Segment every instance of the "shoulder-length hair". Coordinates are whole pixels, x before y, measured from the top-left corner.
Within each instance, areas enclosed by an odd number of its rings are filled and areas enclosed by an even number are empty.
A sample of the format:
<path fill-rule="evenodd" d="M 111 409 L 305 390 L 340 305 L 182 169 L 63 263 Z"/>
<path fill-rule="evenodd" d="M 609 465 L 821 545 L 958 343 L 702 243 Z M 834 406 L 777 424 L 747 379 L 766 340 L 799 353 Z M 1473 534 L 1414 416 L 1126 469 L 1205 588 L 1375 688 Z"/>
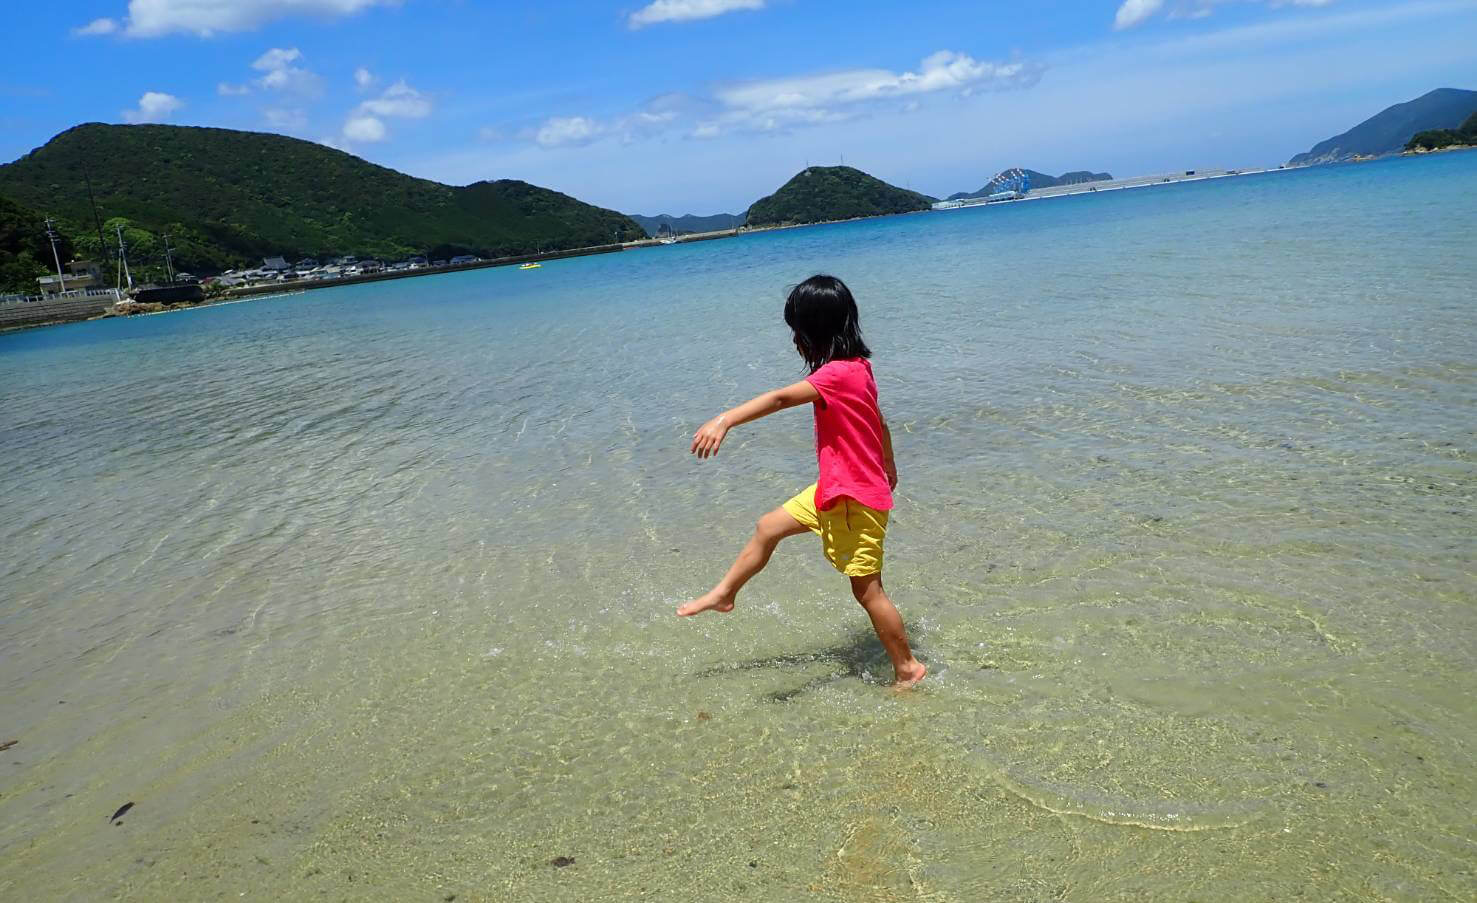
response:
<path fill-rule="evenodd" d="M 830 361 L 855 358 L 870 358 L 871 354 L 862 337 L 857 306 L 851 292 L 841 280 L 833 276 L 818 274 L 795 286 L 788 295 L 784 309 L 784 320 L 792 330 L 797 349 L 812 373 Z"/>

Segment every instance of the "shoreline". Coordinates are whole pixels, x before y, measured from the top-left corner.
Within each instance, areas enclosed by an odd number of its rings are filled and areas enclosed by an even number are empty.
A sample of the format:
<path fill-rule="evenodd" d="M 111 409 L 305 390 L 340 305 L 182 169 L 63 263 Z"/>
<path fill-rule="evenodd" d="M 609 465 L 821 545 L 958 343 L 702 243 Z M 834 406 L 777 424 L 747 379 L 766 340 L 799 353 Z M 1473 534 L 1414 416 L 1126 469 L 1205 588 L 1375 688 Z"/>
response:
<path fill-rule="evenodd" d="M 125 312 L 110 310 L 4 327 L 0 333 L 78 322 L 176 312 L 268 297 L 298 294 L 314 290 L 524 264 L 741 237 L 746 235 L 899 216 L 946 212 L 1092 194 L 1291 171 L 1310 168 L 1306 166 L 1280 165 L 1272 168 L 1191 170 L 1036 189 L 1022 198 L 990 202 L 978 199 L 925 210 L 809 222 L 756 226 L 681 235 L 669 242 L 650 237 L 633 241 L 530 254 L 515 255 L 451 266 L 369 274 L 330 280 L 301 280 L 236 287 L 197 303 L 164 304 L 163 308 Z M 1425 151 L 1411 151 L 1393 155 L 1411 157 L 1475 148 L 1464 145 Z"/>

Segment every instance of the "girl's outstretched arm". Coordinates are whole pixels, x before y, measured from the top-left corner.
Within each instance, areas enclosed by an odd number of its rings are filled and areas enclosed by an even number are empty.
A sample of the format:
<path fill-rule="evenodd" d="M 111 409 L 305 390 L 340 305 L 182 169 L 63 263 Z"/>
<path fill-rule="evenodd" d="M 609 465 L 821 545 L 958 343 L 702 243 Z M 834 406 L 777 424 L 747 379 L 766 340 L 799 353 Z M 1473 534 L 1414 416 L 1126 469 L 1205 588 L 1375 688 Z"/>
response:
<path fill-rule="evenodd" d="M 783 388 L 764 393 L 708 421 L 695 433 L 690 450 L 701 459 L 716 455 L 727 433 L 731 428 L 760 418 L 784 409 L 819 400 L 821 395 L 809 381 L 802 381 Z"/>

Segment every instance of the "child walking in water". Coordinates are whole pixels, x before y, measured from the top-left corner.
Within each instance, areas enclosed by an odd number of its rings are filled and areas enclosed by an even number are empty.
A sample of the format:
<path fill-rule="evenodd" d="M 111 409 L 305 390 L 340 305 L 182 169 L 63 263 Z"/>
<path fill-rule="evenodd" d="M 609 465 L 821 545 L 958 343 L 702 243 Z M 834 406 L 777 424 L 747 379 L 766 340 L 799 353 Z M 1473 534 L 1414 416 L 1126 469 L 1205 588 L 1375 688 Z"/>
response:
<path fill-rule="evenodd" d="M 787 297 L 783 316 L 811 373 L 805 380 L 757 397 L 705 423 L 695 434 L 690 450 L 702 460 L 716 454 L 730 429 L 778 411 L 807 403 L 813 403 L 819 475 L 817 482 L 759 520 L 756 530 L 726 575 L 706 594 L 677 608 L 678 616 L 732 611 L 738 591 L 766 565 L 781 539 L 811 531 L 820 536 L 826 558 L 850 580 L 853 595 L 866 612 L 895 669 L 895 687 L 908 689 L 923 679 L 927 669 L 911 653 L 901 617 L 882 587 L 883 544 L 897 478 L 890 433 L 878 407 L 876 386 L 861 333 L 857 307 L 849 289 L 836 277 L 818 274 L 798 285 Z"/>

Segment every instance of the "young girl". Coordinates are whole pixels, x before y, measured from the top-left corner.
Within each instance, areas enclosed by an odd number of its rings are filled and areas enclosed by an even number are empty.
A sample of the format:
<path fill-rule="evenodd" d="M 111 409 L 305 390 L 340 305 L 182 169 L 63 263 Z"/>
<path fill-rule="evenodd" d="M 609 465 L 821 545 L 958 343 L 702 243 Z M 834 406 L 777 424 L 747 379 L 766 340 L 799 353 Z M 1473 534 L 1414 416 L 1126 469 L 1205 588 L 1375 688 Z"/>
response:
<path fill-rule="evenodd" d="M 901 618 L 882 586 L 883 543 L 897 477 L 890 434 L 877 403 L 877 391 L 868 360 L 871 354 L 861 337 L 857 306 L 848 288 L 836 277 L 817 274 L 796 287 L 787 298 L 783 316 L 811 373 L 805 380 L 761 395 L 705 423 L 695 434 L 690 450 L 702 460 L 716 454 L 730 429 L 786 408 L 813 402 L 819 481 L 758 520 L 756 531 L 725 576 L 706 594 L 677 608 L 678 616 L 732 611 L 738 591 L 765 566 L 781 539 L 811 531 L 821 536 L 825 557 L 850 580 L 854 597 L 864 608 L 895 669 L 895 687 L 908 688 L 923 680 L 927 668 L 912 656 Z"/>

